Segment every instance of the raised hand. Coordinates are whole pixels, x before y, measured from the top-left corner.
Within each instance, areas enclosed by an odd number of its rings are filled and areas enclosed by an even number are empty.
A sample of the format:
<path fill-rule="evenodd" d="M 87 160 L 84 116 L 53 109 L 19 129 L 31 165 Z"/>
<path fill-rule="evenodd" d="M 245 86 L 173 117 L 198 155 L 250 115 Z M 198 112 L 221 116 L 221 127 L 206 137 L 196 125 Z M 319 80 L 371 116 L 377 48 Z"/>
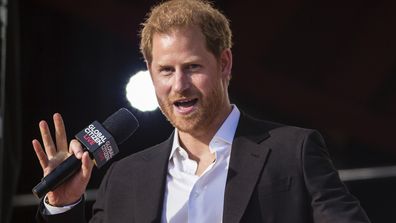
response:
<path fill-rule="evenodd" d="M 46 121 L 40 121 L 39 126 L 40 131 L 43 143 L 44 149 L 39 141 L 35 139 L 32 141 L 33 147 L 43 170 L 44 176 L 48 175 L 51 171 L 70 155 L 74 154 L 77 158 L 82 160 L 82 165 L 80 170 L 76 174 L 59 186 L 54 191 L 50 191 L 47 195 L 48 201 L 50 205 L 59 207 L 74 203 L 80 199 L 84 192 L 89 181 L 93 167 L 93 163 L 89 156 L 88 152 L 84 152 L 80 143 L 76 140 L 71 140 L 69 148 L 67 142 L 67 138 L 63 120 L 60 114 L 57 113 L 53 115 L 53 120 L 55 128 L 55 143 L 53 141 L 49 127 Z"/>

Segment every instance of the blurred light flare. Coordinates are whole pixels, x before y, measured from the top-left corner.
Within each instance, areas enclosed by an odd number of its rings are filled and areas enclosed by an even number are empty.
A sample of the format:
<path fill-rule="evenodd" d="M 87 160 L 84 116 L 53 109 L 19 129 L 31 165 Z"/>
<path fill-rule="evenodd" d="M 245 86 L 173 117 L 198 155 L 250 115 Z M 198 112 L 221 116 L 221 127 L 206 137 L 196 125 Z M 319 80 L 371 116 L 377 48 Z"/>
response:
<path fill-rule="evenodd" d="M 150 76 L 149 71 L 145 70 L 144 71 L 140 71 L 133 75 L 130 79 L 126 87 L 126 95 L 129 102 L 133 107 L 143 112 L 152 111 L 158 108 L 158 104 L 155 93 L 154 87 Z"/>

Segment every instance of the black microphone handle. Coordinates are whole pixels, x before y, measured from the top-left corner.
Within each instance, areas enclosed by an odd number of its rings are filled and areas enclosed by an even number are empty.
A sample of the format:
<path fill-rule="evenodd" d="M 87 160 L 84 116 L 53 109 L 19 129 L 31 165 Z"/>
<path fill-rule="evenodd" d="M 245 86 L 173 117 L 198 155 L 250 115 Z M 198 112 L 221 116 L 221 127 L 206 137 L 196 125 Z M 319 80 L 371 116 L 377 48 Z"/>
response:
<path fill-rule="evenodd" d="M 82 164 L 81 160 L 76 158 L 74 154 L 72 154 L 58 166 L 46 176 L 41 180 L 41 182 L 36 185 L 32 190 L 33 193 L 36 197 L 41 198 L 50 191 L 54 190 L 55 189 L 61 184 L 72 176 L 76 172 L 81 168 L 81 164 Z"/>

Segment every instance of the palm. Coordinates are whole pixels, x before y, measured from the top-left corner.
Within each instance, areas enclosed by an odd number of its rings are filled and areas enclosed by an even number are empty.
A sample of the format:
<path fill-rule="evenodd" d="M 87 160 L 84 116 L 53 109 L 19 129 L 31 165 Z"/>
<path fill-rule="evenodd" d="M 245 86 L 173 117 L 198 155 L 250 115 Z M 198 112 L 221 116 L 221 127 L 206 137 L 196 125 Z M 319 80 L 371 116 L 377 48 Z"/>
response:
<path fill-rule="evenodd" d="M 78 172 L 69 179 L 61 184 L 54 190 L 49 192 L 47 196 L 50 203 L 56 206 L 62 206 L 76 202 L 81 197 L 84 192 L 89 180 L 92 167 L 92 162 L 90 162 L 86 154 L 82 158 L 82 152 L 81 145 L 73 139 L 70 144 L 70 148 L 68 149 L 66 133 L 62 118 L 59 114 L 55 114 L 53 120 L 54 118 L 56 145 L 52 139 L 48 125 L 45 121 L 41 121 L 39 125 L 40 130 L 44 146 L 45 154 L 39 141 L 33 139 L 33 146 L 45 176 L 47 175 L 73 152 L 77 154 L 77 158 L 83 159 L 83 166 Z"/>

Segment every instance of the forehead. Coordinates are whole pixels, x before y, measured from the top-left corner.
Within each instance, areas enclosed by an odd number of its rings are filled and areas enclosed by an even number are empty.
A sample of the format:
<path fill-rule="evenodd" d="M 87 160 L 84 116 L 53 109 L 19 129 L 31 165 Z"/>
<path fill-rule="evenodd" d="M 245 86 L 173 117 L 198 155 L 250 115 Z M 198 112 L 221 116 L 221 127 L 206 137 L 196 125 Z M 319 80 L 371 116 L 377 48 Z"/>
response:
<path fill-rule="evenodd" d="M 156 32 L 154 33 L 152 38 L 153 46 L 159 42 L 160 41 L 163 46 L 167 46 L 177 39 L 177 43 L 178 42 L 182 41 L 182 43 L 187 42 L 195 42 L 195 44 L 198 44 L 205 43 L 205 37 L 199 27 L 195 25 L 191 26 L 186 26 L 174 27 L 169 30 L 170 31 L 164 32 Z"/>
<path fill-rule="evenodd" d="M 176 56 L 181 57 L 189 55 L 190 56 L 194 55 L 199 56 L 209 56 L 206 54 L 211 54 L 207 48 L 205 38 L 200 28 L 196 26 L 186 27 L 175 28 L 165 33 L 155 33 L 153 36 L 153 45 L 152 52 L 153 60 L 163 59 L 164 57 L 171 56 Z"/>

